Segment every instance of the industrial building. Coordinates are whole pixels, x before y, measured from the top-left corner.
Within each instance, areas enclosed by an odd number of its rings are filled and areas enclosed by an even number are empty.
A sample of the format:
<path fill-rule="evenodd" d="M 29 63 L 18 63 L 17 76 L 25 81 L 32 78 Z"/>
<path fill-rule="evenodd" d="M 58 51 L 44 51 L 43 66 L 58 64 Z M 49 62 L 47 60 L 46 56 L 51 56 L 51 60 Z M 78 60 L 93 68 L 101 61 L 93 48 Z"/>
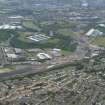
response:
<path fill-rule="evenodd" d="M 43 34 L 36 33 L 33 35 L 28 37 L 28 39 L 29 39 L 36 42 L 40 42 L 48 40 L 50 37 L 47 36 Z"/>
<path fill-rule="evenodd" d="M 21 49 L 13 48 L 5 48 L 4 50 L 8 60 L 11 61 L 16 61 L 25 60 L 25 56 L 23 51 Z"/>
<path fill-rule="evenodd" d="M 98 36 L 102 36 L 103 34 L 103 32 L 102 32 L 97 29 L 96 29 L 93 28 L 89 30 L 86 34 L 86 36 L 90 37 L 91 36 L 95 37 Z"/>
<path fill-rule="evenodd" d="M 5 30 L 9 29 L 10 30 L 21 29 L 22 27 L 23 26 L 18 26 L 6 24 L 0 26 L 0 30 Z"/>
<path fill-rule="evenodd" d="M 60 57 L 61 55 L 61 49 L 55 48 L 53 50 L 52 48 L 51 54 L 55 57 Z"/>

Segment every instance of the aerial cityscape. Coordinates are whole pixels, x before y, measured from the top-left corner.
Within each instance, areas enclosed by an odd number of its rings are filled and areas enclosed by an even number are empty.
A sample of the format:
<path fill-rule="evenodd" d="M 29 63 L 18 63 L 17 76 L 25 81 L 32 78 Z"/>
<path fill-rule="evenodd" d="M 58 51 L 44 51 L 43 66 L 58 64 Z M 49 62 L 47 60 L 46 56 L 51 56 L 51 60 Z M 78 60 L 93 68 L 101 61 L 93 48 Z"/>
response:
<path fill-rule="evenodd" d="M 0 0 L 0 105 L 105 105 L 105 0 Z"/>

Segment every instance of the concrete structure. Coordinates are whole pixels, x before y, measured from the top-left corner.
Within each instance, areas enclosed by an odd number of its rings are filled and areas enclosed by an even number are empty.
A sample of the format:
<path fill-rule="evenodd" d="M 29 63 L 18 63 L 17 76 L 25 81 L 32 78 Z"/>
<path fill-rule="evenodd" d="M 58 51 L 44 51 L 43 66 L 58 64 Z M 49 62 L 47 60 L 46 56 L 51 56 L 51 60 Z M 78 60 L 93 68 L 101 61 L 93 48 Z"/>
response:
<path fill-rule="evenodd" d="M 37 55 L 38 59 L 43 60 L 48 60 L 53 58 L 48 54 L 44 53 L 43 53 L 38 53 Z"/>
<path fill-rule="evenodd" d="M 61 56 L 61 49 L 54 48 L 51 52 L 53 56 L 57 57 Z"/>
<path fill-rule="evenodd" d="M 103 35 L 103 32 L 100 31 L 96 29 L 90 29 L 86 34 L 86 36 L 91 37 L 89 36 L 94 36 L 94 37 Z"/>
<path fill-rule="evenodd" d="M 14 48 L 16 54 L 20 54 L 23 53 L 22 49 L 16 48 Z"/>
<path fill-rule="evenodd" d="M 0 30 L 3 30 L 1 29 L 5 30 L 9 29 L 10 30 L 21 29 L 22 27 L 23 26 L 18 26 L 6 24 L 0 26 Z"/>
<path fill-rule="evenodd" d="M 36 33 L 33 35 L 28 37 L 28 39 L 29 39 L 36 42 L 42 42 L 47 40 L 51 37 L 49 37 L 43 34 Z"/>
<path fill-rule="evenodd" d="M 21 49 L 14 48 L 16 49 L 12 48 L 5 48 L 4 50 L 8 60 L 11 61 L 20 61 L 18 60 L 22 61 L 20 60 L 25 60 L 25 56 Z"/>
<path fill-rule="evenodd" d="M 105 24 L 99 24 L 99 26 L 105 28 Z"/>

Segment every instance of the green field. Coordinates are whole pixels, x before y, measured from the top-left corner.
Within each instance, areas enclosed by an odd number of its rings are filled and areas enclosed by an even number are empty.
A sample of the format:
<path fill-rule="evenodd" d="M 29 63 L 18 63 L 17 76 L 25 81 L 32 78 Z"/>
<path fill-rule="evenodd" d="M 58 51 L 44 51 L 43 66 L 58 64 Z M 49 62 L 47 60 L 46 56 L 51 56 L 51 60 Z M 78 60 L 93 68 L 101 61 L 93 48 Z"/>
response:
<path fill-rule="evenodd" d="M 97 46 L 105 47 L 105 37 L 99 37 L 95 38 L 92 42 L 92 44 L 99 45 Z"/>
<path fill-rule="evenodd" d="M 40 23 L 29 20 L 28 20 L 23 22 L 23 26 L 25 27 L 27 31 L 22 31 L 18 32 L 20 31 L 16 32 L 15 38 L 14 36 L 13 40 L 12 38 L 11 45 L 14 47 L 26 49 L 29 48 L 43 48 L 41 49 L 48 48 L 59 48 L 63 50 L 74 51 L 76 48 L 77 44 L 73 42 L 73 38 L 76 38 L 77 37 L 77 33 L 72 31 L 73 26 L 74 28 L 74 23 L 73 25 L 69 23 L 64 22 L 51 24 L 44 23 L 42 24 L 44 25 L 40 26 L 41 25 Z M 34 33 L 36 29 L 37 33 L 40 28 L 42 34 L 43 33 L 47 35 L 48 35 L 50 30 L 52 30 L 54 32 L 54 36 L 46 41 L 41 43 L 41 42 L 39 43 L 32 41 L 27 38 L 28 36 L 33 34 L 33 31 Z"/>
<path fill-rule="evenodd" d="M 70 37 L 75 38 L 77 35 L 77 33 L 72 31 L 70 28 L 62 28 L 64 29 L 60 29 L 57 31 L 58 35 L 62 36 L 63 37 Z"/>
<path fill-rule="evenodd" d="M 35 24 L 34 21 L 28 20 L 29 21 L 24 21 L 23 24 L 24 27 L 28 29 L 31 29 L 36 31 L 40 31 L 41 30 L 38 26 L 38 25 Z"/>
<path fill-rule="evenodd" d="M 49 47 L 53 48 L 59 41 L 59 39 L 56 39 L 52 38 L 47 41 L 43 43 L 39 43 L 29 40 L 31 39 L 26 38 L 32 34 L 33 33 L 27 32 L 17 32 L 17 33 L 11 42 L 11 44 L 13 47 L 24 48 L 51 48 Z"/>
<path fill-rule="evenodd" d="M 60 24 L 56 23 L 54 24 L 49 26 L 49 25 L 46 27 L 42 27 L 41 30 L 44 30 L 44 28 L 46 32 L 41 31 L 41 33 L 43 33 L 47 35 L 49 34 L 45 33 L 50 31 L 48 30 L 53 30 L 54 34 L 54 36 L 51 36 L 53 37 L 44 42 L 39 42 L 39 43 L 29 40 L 31 39 L 26 38 L 31 35 L 35 32 L 36 29 L 40 29 L 39 28 L 40 27 L 40 23 L 39 25 L 38 24 L 36 25 L 33 21 L 29 20 L 31 21 L 27 20 L 29 21 L 24 21 L 23 23 L 24 27 L 28 27 L 25 29 L 28 31 L 21 31 L 23 30 L 18 31 L 16 30 L 14 31 L 10 30 L 12 31 L 6 30 L 1 30 L 0 33 L 0 42 L 3 43 L 1 42 L 5 42 L 9 39 L 7 38 L 10 38 L 12 34 L 13 35 L 15 36 L 11 39 L 9 44 L 13 47 L 26 49 L 29 48 L 39 48 L 43 49 L 50 48 L 59 48 L 63 50 L 72 51 L 74 51 L 76 48 L 77 44 L 75 43 L 73 43 L 73 38 L 78 34 L 74 32 L 73 32 L 71 28 L 67 28 L 70 27 L 68 23 L 67 25 L 65 24 L 64 26 L 60 25 L 64 23 L 58 23 Z M 29 29 L 35 29 L 34 31 Z M 38 26 L 39 26 L 39 27 L 36 27 Z"/>
<path fill-rule="evenodd" d="M 61 40 L 56 38 L 51 38 L 49 39 L 48 39 L 47 43 L 56 44 Z"/>
<path fill-rule="evenodd" d="M 65 50 L 74 51 L 77 45 L 77 44 L 70 43 L 72 42 L 72 39 L 70 37 L 68 38 L 69 37 L 62 39 L 63 38 L 59 39 L 55 37 L 56 38 L 51 38 L 47 41 L 42 43 L 37 43 L 32 41 L 27 38 L 28 35 L 29 37 L 30 33 L 26 32 L 19 32 L 17 33 L 16 33 L 15 37 L 12 39 L 11 44 L 13 47 L 21 48 L 25 49 L 24 48 L 28 49 L 26 48 L 43 48 L 41 49 L 46 48 L 56 48 L 54 47 L 59 48 Z"/>
<path fill-rule="evenodd" d="M 0 70 L 0 73 L 5 73 L 10 72 L 16 70 L 16 65 L 8 65 L 2 68 L 1 66 Z"/>
<path fill-rule="evenodd" d="M 12 37 L 11 36 L 11 34 L 15 33 L 13 31 L 5 30 L 0 30 L 0 43 L 5 41 L 9 39 L 8 38 Z"/>
<path fill-rule="evenodd" d="M 34 42 L 27 38 L 29 36 L 33 34 L 34 33 L 28 32 L 18 32 L 19 36 L 18 35 L 18 40 L 22 41 L 23 42 L 30 43 L 34 43 Z M 54 44 L 58 42 L 60 40 L 56 38 L 51 38 L 49 39 L 48 39 L 47 43 L 51 43 Z M 45 43 L 46 43 L 46 42 L 45 41 Z"/>
<path fill-rule="evenodd" d="M 18 36 L 19 34 L 18 39 L 19 40 L 23 42 L 29 43 L 33 43 L 32 42 L 30 39 L 26 38 L 32 34 L 33 33 L 29 32 L 18 32 Z"/>
<path fill-rule="evenodd" d="M 6 68 L 0 68 L 0 73 L 10 72 L 11 70 L 12 69 Z"/>

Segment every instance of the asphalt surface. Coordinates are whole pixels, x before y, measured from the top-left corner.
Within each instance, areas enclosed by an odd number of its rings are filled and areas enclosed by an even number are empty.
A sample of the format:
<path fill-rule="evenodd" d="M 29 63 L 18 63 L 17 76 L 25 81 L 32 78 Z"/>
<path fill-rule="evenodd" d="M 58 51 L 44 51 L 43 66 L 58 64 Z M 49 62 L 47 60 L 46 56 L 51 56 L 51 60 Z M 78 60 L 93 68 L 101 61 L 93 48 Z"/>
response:
<path fill-rule="evenodd" d="M 4 50 L 1 46 L 0 48 L 0 64 L 3 65 L 8 64 L 7 58 L 6 58 Z"/>
<path fill-rule="evenodd" d="M 4 79 L 9 78 L 15 77 L 22 76 L 30 74 L 43 72 L 46 71 L 46 66 L 33 66 L 29 67 L 25 67 L 18 70 L 16 70 L 9 72 L 4 73 L 0 73 L 0 80 Z"/>

